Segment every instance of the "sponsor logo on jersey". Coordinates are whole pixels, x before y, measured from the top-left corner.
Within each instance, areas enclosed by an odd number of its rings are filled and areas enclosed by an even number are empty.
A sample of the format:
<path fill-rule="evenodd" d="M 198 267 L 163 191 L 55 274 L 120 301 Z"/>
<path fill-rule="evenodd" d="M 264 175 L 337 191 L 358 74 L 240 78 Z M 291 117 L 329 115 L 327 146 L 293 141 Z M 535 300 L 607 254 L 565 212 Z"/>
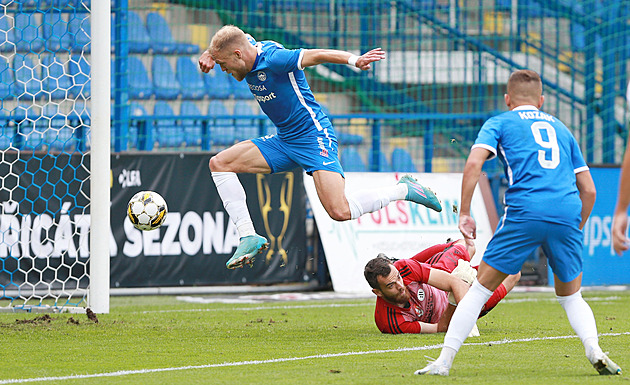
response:
<path fill-rule="evenodd" d="M 255 95 L 256 100 L 260 103 L 265 103 L 272 100 L 276 98 L 276 97 L 275 93 L 272 92 L 266 95 Z"/>
<path fill-rule="evenodd" d="M 425 297 L 425 294 L 423 290 L 418 288 L 417 297 L 420 302 L 424 301 Z"/>

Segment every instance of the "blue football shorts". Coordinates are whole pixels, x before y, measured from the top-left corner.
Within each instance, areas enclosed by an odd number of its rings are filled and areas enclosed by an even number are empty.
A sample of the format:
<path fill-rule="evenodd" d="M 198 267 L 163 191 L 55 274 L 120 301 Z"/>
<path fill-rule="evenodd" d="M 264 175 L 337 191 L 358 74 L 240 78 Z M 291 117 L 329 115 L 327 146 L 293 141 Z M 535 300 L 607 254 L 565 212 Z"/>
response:
<path fill-rule="evenodd" d="M 504 216 L 500 222 L 499 226 L 488 245 L 482 260 L 499 271 L 508 274 L 515 274 L 520 271 L 525 260 L 540 246 L 543 250 L 554 273 L 563 282 L 570 282 L 579 276 L 583 268 L 582 254 L 583 250 L 583 232 L 576 226 L 531 220 L 512 220 Z"/>
<path fill-rule="evenodd" d="M 281 139 L 276 135 L 269 135 L 251 140 L 258 148 L 267 162 L 273 173 L 291 170 L 298 167 L 302 167 L 310 176 L 314 171 L 323 170 L 337 172 L 344 178 L 344 174 L 338 156 L 338 151 L 337 142 L 335 137 L 326 138 L 324 134 L 312 135 L 304 136 L 297 141 L 288 142 Z"/>

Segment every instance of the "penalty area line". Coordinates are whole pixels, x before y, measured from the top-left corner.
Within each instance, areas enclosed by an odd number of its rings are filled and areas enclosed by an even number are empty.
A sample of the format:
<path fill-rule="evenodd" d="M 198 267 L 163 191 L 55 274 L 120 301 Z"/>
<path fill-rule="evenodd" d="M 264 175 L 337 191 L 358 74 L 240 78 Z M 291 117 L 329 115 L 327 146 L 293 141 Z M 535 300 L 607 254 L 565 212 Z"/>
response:
<path fill-rule="evenodd" d="M 131 370 L 125 370 L 113 372 L 89 374 L 82 374 L 63 376 L 0 380 L 0 384 L 10 384 L 36 382 L 57 381 L 96 378 L 116 377 L 139 374 L 146 374 L 187 370 L 254 365 L 275 363 L 339 357 L 402 352 L 432 350 L 442 348 L 443 344 L 430 345 L 414 347 L 391 349 L 385 349 L 366 351 L 335 353 L 323 354 L 300 357 L 291 357 L 262 360 L 257 360 L 229 362 L 214 364 L 184 366 L 180 367 Z M 465 346 L 500 345 L 525 342 L 569 339 L 578 338 L 575 334 L 570 336 L 560 336 L 536 337 L 517 339 L 507 339 L 492 341 L 468 343 L 462 344 Z M 615 336 L 630 335 L 630 331 L 620 333 L 604 333 L 598 335 L 601 336 Z"/>

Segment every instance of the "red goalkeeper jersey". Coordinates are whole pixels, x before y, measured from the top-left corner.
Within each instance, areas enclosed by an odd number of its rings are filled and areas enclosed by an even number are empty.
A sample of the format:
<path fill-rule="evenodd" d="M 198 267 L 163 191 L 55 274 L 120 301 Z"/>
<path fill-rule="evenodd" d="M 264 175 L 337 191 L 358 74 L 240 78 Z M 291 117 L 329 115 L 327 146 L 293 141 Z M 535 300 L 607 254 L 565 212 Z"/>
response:
<path fill-rule="evenodd" d="M 458 259 L 470 260 L 466 247 L 450 241 L 450 243 L 433 246 L 419 253 L 411 259 L 397 260 L 394 265 L 399 271 L 410 294 L 409 306 L 404 308 L 391 304 L 377 296 L 375 315 L 376 325 L 382 333 L 398 334 L 403 333 L 421 333 L 421 327 L 419 322 L 428 323 L 437 323 L 448 306 L 448 293 L 427 284 L 430 268 L 438 268 L 450 272 L 456 267 Z"/>

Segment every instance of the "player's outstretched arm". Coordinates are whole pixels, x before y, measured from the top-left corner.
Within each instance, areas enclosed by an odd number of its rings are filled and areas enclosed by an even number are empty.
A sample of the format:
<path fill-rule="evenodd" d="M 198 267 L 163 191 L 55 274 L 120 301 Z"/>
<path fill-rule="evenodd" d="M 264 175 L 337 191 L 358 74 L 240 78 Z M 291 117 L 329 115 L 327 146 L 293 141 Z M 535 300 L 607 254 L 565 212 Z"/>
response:
<path fill-rule="evenodd" d="M 358 56 L 354 55 L 349 52 L 337 50 L 325 49 L 306 49 L 304 52 L 301 64 L 303 68 L 325 63 L 338 64 L 346 64 L 353 65 L 362 70 L 367 70 L 371 68 L 371 63 L 385 59 L 385 52 L 380 48 L 376 48 Z"/>
<path fill-rule="evenodd" d="M 492 152 L 484 148 L 478 147 L 472 149 L 465 165 L 462 181 L 462 188 L 459 212 L 460 212 L 459 227 L 460 231 L 466 240 L 467 244 L 476 238 L 476 225 L 474 220 L 471 215 L 470 208 L 472 197 L 480 176 L 483 165 Z"/>
<path fill-rule="evenodd" d="M 215 62 L 211 56 L 209 50 L 210 49 L 208 49 L 203 52 L 198 61 L 199 65 L 200 68 L 202 72 L 207 73 L 214 68 L 215 64 Z"/>
<path fill-rule="evenodd" d="M 612 231 L 613 248 L 619 256 L 624 251 L 628 250 L 630 246 L 630 240 L 626 235 L 628 224 L 628 218 L 627 211 L 630 204 L 630 135 L 626 147 L 626 152 L 623 159 L 621 170 L 621 174 L 619 182 L 619 188 L 616 206 L 613 218 Z M 628 87 L 629 92 L 628 96 L 630 97 L 630 86 Z"/>

